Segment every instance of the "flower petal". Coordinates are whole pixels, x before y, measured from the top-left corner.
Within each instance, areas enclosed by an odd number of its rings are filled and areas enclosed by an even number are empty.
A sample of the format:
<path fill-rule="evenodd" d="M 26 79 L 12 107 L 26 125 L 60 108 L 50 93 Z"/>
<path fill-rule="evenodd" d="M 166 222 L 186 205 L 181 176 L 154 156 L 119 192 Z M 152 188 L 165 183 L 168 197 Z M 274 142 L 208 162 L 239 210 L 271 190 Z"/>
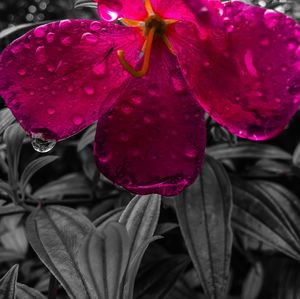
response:
<path fill-rule="evenodd" d="M 104 22 L 81 20 L 67 20 L 38 27 L 23 36 L 10 45 L 2 54 L 0 58 L 0 93 L 8 106 L 26 131 L 33 137 L 59 140 L 71 136 L 89 125 L 98 119 L 98 111 L 101 103 L 106 97 L 109 92 L 124 82 L 130 76 L 123 69 L 118 60 L 116 52 L 118 48 L 124 49 L 128 60 L 134 61 L 138 56 L 143 40 L 139 41 L 140 35 L 134 28 L 128 28 Z"/>
<path fill-rule="evenodd" d="M 141 78 L 132 78 L 126 87 L 121 87 L 122 93 L 116 100 L 115 104 L 100 111 L 94 151 L 97 166 L 102 173 L 114 182 L 135 193 L 142 194 L 158 193 L 162 195 L 169 196 L 177 194 L 194 181 L 199 173 L 204 153 L 205 143 L 205 125 L 203 119 L 203 110 L 190 93 L 182 76 L 175 57 L 167 50 L 166 46 L 157 40 L 154 45 L 149 73 Z"/>
<path fill-rule="evenodd" d="M 295 21 L 282 14 L 239 2 L 228 2 L 224 5 L 223 26 L 212 28 L 206 39 L 199 40 L 192 24 L 180 23 L 174 25 L 169 37 L 177 54 L 178 59 L 186 79 L 204 109 L 219 123 L 238 136 L 255 140 L 264 140 L 275 136 L 283 130 L 299 107 L 300 97 L 300 28 Z"/>
<path fill-rule="evenodd" d="M 98 0 L 98 9 L 99 15 L 103 20 L 108 21 L 114 21 L 118 18 L 124 18 L 136 20 L 144 20 L 147 16 L 147 14 L 143 0 Z"/>

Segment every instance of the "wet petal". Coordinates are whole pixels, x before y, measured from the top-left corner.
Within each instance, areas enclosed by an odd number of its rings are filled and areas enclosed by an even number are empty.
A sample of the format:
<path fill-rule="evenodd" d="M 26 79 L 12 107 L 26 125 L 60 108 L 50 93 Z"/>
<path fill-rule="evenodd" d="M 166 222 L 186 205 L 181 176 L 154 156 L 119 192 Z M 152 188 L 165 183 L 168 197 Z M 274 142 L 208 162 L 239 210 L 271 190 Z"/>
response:
<path fill-rule="evenodd" d="M 98 0 L 98 9 L 99 15 L 103 20 L 108 21 L 114 21 L 118 18 L 126 18 L 136 20 L 144 20 L 147 16 L 147 14 L 143 0 Z"/>
<path fill-rule="evenodd" d="M 120 65 L 116 52 L 118 48 L 124 49 L 128 60 L 134 61 L 137 57 L 143 41 L 139 41 L 140 34 L 133 29 L 102 22 L 75 20 L 71 21 L 67 20 L 50 24 L 35 29 L 14 42 L 4 51 L 0 58 L 0 93 L 8 106 L 26 131 L 34 137 L 45 138 L 59 140 L 71 136 L 89 125 L 98 119 L 98 111 L 101 103 L 110 91 L 122 84 L 129 76 Z"/>
<path fill-rule="evenodd" d="M 183 73 L 194 93 L 203 107 L 214 119 L 233 133 L 241 137 L 257 140 L 262 140 L 270 138 L 281 132 L 299 107 L 300 97 L 300 27 L 291 19 L 282 14 L 238 2 L 227 2 L 224 7 L 223 20 L 223 27 L 213 27 L 206 39 L 197 40 L 197 33 L 192 24 L 179 23 L 174 25 L 169 37 L 176 51 Z"/>
<path fill-rule="evenodd" d="M 185 187 L 193 182 L 198 175 L 202 162 L 205 144 L 205 125 L 203 119 L 203 110 L 192 96 L 189 91 L 178 67 L 176 59 L 162 44 L 157 41 L 152 52 L 152 63 L 148 74 L 140 79 L 133 78 L 126 88 L 122 87 L 123 93 L 116 100 L 115 104 L 101 111 L 98 125 L 94 152 L 97 165 L 101 172 L 114 182 L 135 193 L 142 194 L 158 193 L 167 196 L 174 195 L 182 191 Z"/>

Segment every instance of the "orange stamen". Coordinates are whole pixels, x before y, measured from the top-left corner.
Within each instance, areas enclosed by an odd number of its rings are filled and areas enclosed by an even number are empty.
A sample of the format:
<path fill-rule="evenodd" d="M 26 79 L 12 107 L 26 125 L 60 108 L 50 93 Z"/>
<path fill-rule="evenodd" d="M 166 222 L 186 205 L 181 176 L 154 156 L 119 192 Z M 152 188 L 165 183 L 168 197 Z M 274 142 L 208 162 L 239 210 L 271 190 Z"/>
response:
<path fill-rule="evenodd" d="M 154 26 L 153 28 L 151 28 L 148 35 L 146 39 L 145 46 L 144 57 L 143 64 L 141 70 L 138 71 L 134 70 L 132 66 L 125 60 L 124 55 L 124 51 L 120 50 L 117 52 L 119 60 L 122 65 L 132 76 L 137 77 L 141 77 L 145 75 L 148 72 L 149 68 L 151 52 L 153 42 L 156 29 Z M 145 4 L 146 2 L 146 0 L 145 0 Z"/>
<path fill-rule="evenodd" d="M 145 7 L 148 14 L 148 16 L 152 16 L 156 14 L 155 13 L 152 6 L 151 1 L 152 0 L 144 0 Z"/>
<path fill-rule="evenodd" d="M 124 18 L 120 18 L 119 21 L 123 24 L 129 27 L 140 27 L 145 23 L 141 21 L 128 19 Z"/>

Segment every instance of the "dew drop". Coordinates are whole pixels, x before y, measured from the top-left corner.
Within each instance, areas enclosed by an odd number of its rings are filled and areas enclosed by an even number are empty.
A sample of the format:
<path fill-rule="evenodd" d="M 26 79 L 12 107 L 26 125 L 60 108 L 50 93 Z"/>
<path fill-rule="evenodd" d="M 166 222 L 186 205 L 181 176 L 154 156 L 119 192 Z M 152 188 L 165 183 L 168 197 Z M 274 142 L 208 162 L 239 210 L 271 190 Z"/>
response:
<path fill-rule="evenodd" d="M 172 76 L 172 84 L 174 88 L 175 92 L 180 93 L 184 92 L 186 89 L 185 85 L 183 80 L 177 76 Z"/>
<path fill-rule="evenodd" d="M 197 151 L 194 149 L 187 149 L 185 152 L 185 154 L 186 158 L 191 159 L 195 159 L 197 156 Z"/>
<path fill-rule="evenodd" d="M 34 150 L 40 153 L 46 153 L 50 151 L 55 147 L 56 143 L 56 141 L 52 140 L 46 140 L 39 138 L 33 138 L 31 142 L 32 146 Z"/>
<path fill-rule="evenodd" d="M 104 4 L 100 4 L 99 6 L 98 4 L 98 11 L 101 18 L 105 21 L 112 22 L 116 20 L 117 20 L 118 16 L 118 11 L 121 7 L 117 4 L 118 5 L 112 5 L 112 7 L 108 7 L 108 6 Z"/>
<path fill-rule="evenodd" d="M 81 125 L 84 121 L 84 120 L 83 116 L 79 115 L 74 115 L 72 118 L 72 122 L 76 125 Z"/>
<path fill-rule="evenodd" d="M 46 38 L 48 43 L 52 43 L 54 41 L 55 37 L 55 33 L 51 32 L 48 33 Z"/>
<path fill-rule="evenodd" d="M 26 69 L 22 69 L 24 68 L 18 70 L 18 74 L 21 76 L 25 76 L 27 72 L 26 73 Z"/>
<path fill-rule="evenodd" d="M 90 28 L 91 31 L 97 31 L 101 29 L 101 27 L 102 27 L 100 22 L 96 21 L 95 21 L 91 23 Z"/>
<path fill-rule="evenodd" d="M 40 27 L 38 27 L 34 29 L 33 33 L 35 37 L 39 38 L 43 38 L 46 34 L 47 28 L 44 26 Z"/>
<path fill-rule="evenodd" d="M 86 94 L 91 96 L 95 94 L 95 90 L 93 86 L 91 85 L 87 85 L 84 87 L 84 91 Z"/>
<path fill-rule="evenodd" d="M 71 93 L 74 91 L 74 87 L 72 86 L 68 86 L 67 90 L 70 94 Z"/>
<path fill-rule="evenodd" d="M 54 115 L 56 111 L 54 108 L 48 108 L 47 111 L 48 115 Z"/>
<path fill-rule="evenodd" d="M 51 64 L 47 65 L 47 68 L 48 72 L 53 73 L 55 71 L 55 67 Z"/>
<path fill-rule="evenodd" d="M 61 43 L 63 46 L 67 46 L 71 45 L 72 41 L 71 37 L 65 37 L 61 39 Z"/>
<path fill-rule="evenodd" d="M 93 67 L 93 71 L 95 75 L 100 76 L 101 76 L 105 75 L 106 71 L 106 63 L 104 62 L 96 64 Z"/>
<path fill-rule="evenodd" d="M 270 40 L 268 38 L 264 38 L 260 40 L 260 44 L 263 46 L 268 46 L 270 44 Z"/>
<path fill-rule="evenodd" d="M 103 164 L 107 163 L 111 160 L 112 156 L 109 152 L 108 154 L 103 154 L 99 156 L 99 162 Z"/>
<path fill-rule="evenodd" d="M 84 42 L 86 42 L 90 44 L 94 44 L 97 43 L 98 39 L 97 36 L 91 33 L 87 33 L 89 32 L 85 33 L 82 36 L 81 40 Z"/>
<path fill-rule="evenodd" d="M 72 24 L 71 20 L 65 19 L 67 20 L 63 20 L 59 22 L 59 29 L 63 30 L 68 29 L 71 25 Z"/>
<path fill-rule="evenodd" d="M 264 19 L 266 27 L 270 29 L 274 28 L 277 24 L 278 24 L 280 15 L 276 12 L 272 10 L 268 9 L 270 10 L 266 10 L 266 12 L 264 14 Z"/>

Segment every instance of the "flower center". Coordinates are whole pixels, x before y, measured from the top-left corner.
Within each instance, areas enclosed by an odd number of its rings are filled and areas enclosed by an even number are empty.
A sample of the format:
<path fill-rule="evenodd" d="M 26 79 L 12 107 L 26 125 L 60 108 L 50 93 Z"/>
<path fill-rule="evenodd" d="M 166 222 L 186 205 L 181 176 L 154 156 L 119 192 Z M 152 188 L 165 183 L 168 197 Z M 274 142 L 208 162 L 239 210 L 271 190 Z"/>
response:
<path fill-rule="evenodd" d="M 118 51 L 118 57 L 120 62 L 126 71 L 135 77 L 141 77 L 145 75 L 149 70 L 151 51 L 153 43 L 155 37 L 161 37 L 169 50 L 173 53 L 172 47 L 166 35 L 167 26 L 173 24 L 178 21 L 170 19 L 163 19 L 156 14 L 155 13 L 152 7 L 150 0 L 145 0 L 145 7 L 148 14 L 147 18 L 142 21 L 132 20 L 121 18 L 120 21 L 125 25 L 131 27 L 139 27 L 142 31 L 145 38 L 144 46 L 142 50 L 143 56 L 143 63 L 141 69 L 137 71 L 125 60 L 124 53 L 123 49 Z"/>

